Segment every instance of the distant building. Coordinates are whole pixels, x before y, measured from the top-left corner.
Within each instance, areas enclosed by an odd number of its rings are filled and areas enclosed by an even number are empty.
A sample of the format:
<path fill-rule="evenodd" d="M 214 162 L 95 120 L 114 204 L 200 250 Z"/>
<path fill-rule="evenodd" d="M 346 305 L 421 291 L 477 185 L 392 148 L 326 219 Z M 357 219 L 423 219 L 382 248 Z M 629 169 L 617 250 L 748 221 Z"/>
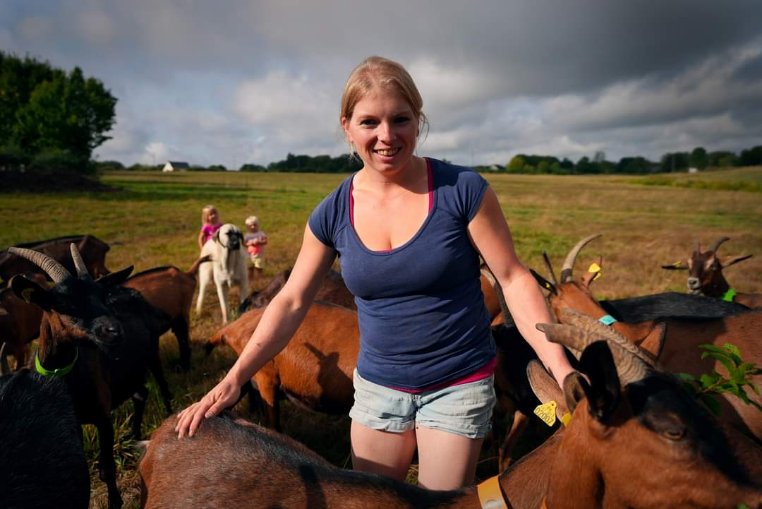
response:
<path fill-rule="evenodd" d="M 169 172 L 185 170 L 189 170 L 189 165 L 187 162 L 175 161 L 167 161 L 167 163 L 163 166 L 162 171 L 165 172 Z"/>

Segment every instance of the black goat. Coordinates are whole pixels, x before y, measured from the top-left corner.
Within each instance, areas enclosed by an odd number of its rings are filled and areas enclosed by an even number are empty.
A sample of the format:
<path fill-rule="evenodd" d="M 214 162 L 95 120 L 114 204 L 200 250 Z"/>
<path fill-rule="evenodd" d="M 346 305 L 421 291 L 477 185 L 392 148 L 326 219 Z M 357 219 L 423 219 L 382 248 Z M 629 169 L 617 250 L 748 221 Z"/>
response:
<path fill-rule="evenodd" d="M 132 424 L 132 433 L 136 439 L 140 437 L 141 422 L 148 392 L 146 385 L 146 370 L 150 370 L 160 390 L 167 414 L 171 413 L 170 394 L 161 369 L 158 346 L 157 326 L 151 323 L 155 320 L 166 320 L 135 291 L 121 286 L 133 267 L 92 280 L 74 244 L 71 253 L 79 277 L 73 277 L 65 267 L 48 256 L 31 250 L 11 248 L 12 252 L 33 262 L 46 272 L 55 284 L 52 288 L 42 287 L 22 276 L 11 279 L 11 286 L 17 295 L 43 308 L 43 318 L 40 330 L 38 355 L 35 360 L 38 372 L 45 375 L 61 377 L 66 383 L 80 424 L 94 424 L 98 431 L 100 448 L 99 475 L 108 487 L 110 509 L 119 508 L 122 502 L 116 483 L 116 467 L 113 456 L 114 435 L 110 411 L 131 397 L 135 408 Z"/>
<path fill-rule="evenodd" d="M 89 506 L 90 480 L 82 445 L 81 433 L 66 386 L 60 379 L 42 377 L 32 373 L 26 368 L 13 374 L 0 376 L 0 506 L 7 508 L 41 509 L 53 507 L 69 509 L 85 509 Z"/>

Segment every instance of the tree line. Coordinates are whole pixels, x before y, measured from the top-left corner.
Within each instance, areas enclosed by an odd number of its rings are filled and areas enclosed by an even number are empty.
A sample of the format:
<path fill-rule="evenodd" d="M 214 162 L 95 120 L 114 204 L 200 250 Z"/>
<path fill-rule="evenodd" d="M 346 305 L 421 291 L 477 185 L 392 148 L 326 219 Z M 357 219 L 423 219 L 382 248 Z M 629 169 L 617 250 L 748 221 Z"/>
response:
<path fill-rule="evenodd" d="M 31 172 L 62 171 L 84 174 L 113 170 L 159 170 L 162 166 L 139 164 L 126 167 L 119 161 L 92 161 L 92 151 L 111 137 L 107 135 L 115 123 L 115 106 L 117 101 L 98 79 L 84 76 L 79 66 L 68 72 L 29 57 L 22 58 L 0 51 L 0 171 L 22 170 Z M 504 165 L 476 166 L 477 171 L 540 174 L 638 174 L 683 171 L 693 168 L 724 167 L 762 165 L 762 144 L 737 153 L 726 151 L 709 152 L 700 146 L 689 152 L 665 153 L 657 163 L 642 157 L 625 157 L 616 162 L 606 160 L 605 152 L 596 152 L 592 158 L 582 157 L 577 162 L 546 155 L 517 154 Z M 247 172 L 291 172 L 346 173 L 359 170 L 363 163 L 356 155 L 344 154 L 337 157 L 326 155 L 297 155 L 289 153 L 285 159 L 265 165 L 246 163 L 236 170 Z M 217 164 L 208 166 L 192 165 L 191 171 L 227 171 L 226 166 Z"/>

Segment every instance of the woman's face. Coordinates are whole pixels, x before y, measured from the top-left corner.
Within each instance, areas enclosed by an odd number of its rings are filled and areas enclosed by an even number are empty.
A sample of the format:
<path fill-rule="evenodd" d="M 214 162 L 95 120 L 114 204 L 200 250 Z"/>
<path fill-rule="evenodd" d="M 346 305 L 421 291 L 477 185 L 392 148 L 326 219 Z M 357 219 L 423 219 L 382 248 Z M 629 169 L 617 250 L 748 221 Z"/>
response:
<path fill-rule="evenodd" d="M 383 172 L 402 169 L 409 162 L 414 151 L 418 134 L 418 119 L 413 110 L 404 97 L 395 91 L 375 88 L 356 104 L 351 118 L 342 118 L 342 125 L 348 140 L 354 147 L 368 169 Z"/>

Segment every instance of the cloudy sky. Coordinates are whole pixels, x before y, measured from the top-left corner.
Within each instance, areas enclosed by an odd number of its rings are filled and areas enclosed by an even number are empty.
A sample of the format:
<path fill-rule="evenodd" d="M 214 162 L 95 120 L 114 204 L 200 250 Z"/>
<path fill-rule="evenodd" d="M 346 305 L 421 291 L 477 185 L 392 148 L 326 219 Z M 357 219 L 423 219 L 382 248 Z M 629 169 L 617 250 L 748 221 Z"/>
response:
<path fill-rule="evenodd" d="M 0 49 L 18 56 L 30 56 L 67 70 L 79 65 L 86 75 L 100 79 L 118 100 L 112 138 L 96 150 L 98 159 L 160 164 L 171 158 L 201 165 L 222 164 L 232 169 L 246 163 L 266 164 L 286 158 L 287 153 L 336 156 L 348 151 L 337 121 L 341 89 L 352 68 L 368 55 L 379 54 L 405 64 L 420 87 L 431 128 L 418 153 L 466 164 L 505 164 L 516 153 L 552 155 L 576 160 L 603 150 L 608 160 L 640 155 L 657 160 L 666 152 L 705 147 L 708 151 L 745 149 L 762 144 L 762 0 L 353 0 L 1 0 L 0 5 Z"/>

